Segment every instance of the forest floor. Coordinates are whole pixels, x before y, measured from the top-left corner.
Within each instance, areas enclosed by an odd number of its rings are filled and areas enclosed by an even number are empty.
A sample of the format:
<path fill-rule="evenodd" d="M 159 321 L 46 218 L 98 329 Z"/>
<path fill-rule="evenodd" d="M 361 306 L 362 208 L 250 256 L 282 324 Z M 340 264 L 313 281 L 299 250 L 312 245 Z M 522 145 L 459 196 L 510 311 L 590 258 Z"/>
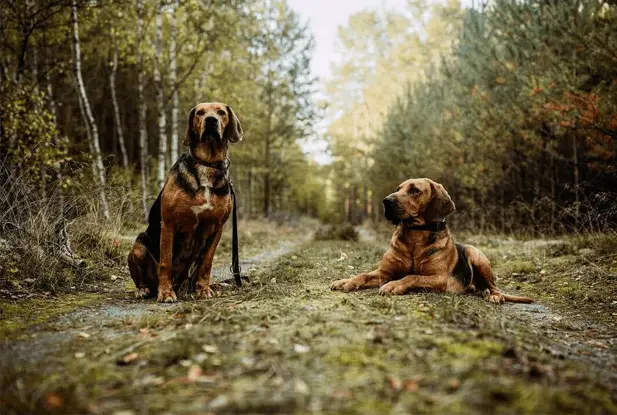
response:
<path fill-rule="evenodd" d="M 388 232 L 363 230 L 360 241 L 313 241 L 310 223 L 287 227 L 261 225 L 258 231 L 242 230 L 244 271 L 252 281 L 241 289 L 225 288 L 213 299 L 197 301 L 185 293 L 177 304 L 166 305 L 132 299 L 132 282 L 127 270 L 121 267 L 93 289 L 56 295 L 0 299 L 0 413 L 112 413 L 124 415 L 142 413 L 385 413 L 617 413 L 617 244 L 615 236 L 574 237 L 556 240 L 523 240 L 483 236 L 458 239 L 479 246 L 493 262 L 499 285 L 505 292 L 533 297 L 538 302 L 527 305 L 493 305 L 478 296 L 422 293 L 396 297 L 382 297 L 374 289 L 349 294 L 328 291 L 331 281 L 373 268 L 387 247 Z M 219 279 L 227 275 L 229 241 L 224 240 L 215 263 Z"/>

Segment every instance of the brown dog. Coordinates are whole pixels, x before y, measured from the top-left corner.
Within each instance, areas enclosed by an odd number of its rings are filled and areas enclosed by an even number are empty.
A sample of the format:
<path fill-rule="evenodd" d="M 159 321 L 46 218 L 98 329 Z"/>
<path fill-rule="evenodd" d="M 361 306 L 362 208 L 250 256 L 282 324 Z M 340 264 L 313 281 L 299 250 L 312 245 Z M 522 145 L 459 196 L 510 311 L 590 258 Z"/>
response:
<path fill-rule="evenodd" d="M 141 298 L 156 296 L 159 302 L 177 302 L 176 290 L 188 277 L 192 265 L 195 269 L 190 278 L 199 298 L 212 297 L 211 280 L 211 269 L 215 250 L 220 240 L 223 226 L 232 211 L 232 199 L 229 174 L 228 144 L 242 141 L 242 129 L 239 121 L 230 106 L 219 103 L 202 103 L 191 109 L 184 143 L 190 149 L 181 156 L 171 169 L 162 190 L 150 211 L 148 229 L 138 236 L 128 257 L 128 263 L 131 275 L 136 287 L 136 297 Z"/>
<path fill-rule="evenodd" d="M 506 301 L 524 303 L 534 302 L 529 298 L 507 295 L 500 292 L 495 283 L 490 263 L 484 254 L 473 246 L 456 244 L 445 222 L 445 217 L 455 211 L 455 205 L 443 186 L 427 178 L 407 180 L 398 186 L 397 190 L 383 200 L 386 218 L 398 226 L 390 242 L 390 247 L 383 257 L 376 270 L 333 282 L 330 289 L 348 292 L 365 288 L 380 287 L 380 294 L 404 294 L 413 290 L 426 290 L 438 292 L 453 292 L 458 293 L 488 290 L 489 301 L 499 303 Z"/>

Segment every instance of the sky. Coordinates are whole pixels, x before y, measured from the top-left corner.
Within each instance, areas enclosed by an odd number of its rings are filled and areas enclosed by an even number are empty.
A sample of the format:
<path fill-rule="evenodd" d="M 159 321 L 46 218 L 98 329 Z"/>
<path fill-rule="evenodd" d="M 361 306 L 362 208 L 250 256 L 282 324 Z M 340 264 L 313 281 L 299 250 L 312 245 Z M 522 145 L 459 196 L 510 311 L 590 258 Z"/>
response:
<path fill-rule="evenodd" d="M 353 14 L 366 9 L 372 9 L 385 8 L 397 10 L 404 10 L 408 0 L 288 0 L 289 5 L 300 15 L 301 19 L 308 22 L 316 43 L 311 65 L 312 73 L 320 79 L 320 91 L 324 81 L 331 76 L 330 66 L 337 58 L 335 44 L 338 27 L 347 25 L 349 17 Z M 305 151 L 311 154 L 318 163 L 327 163 L 331 160 L 326 151 L 327 144 L 317 137 L 304 144 Z M 322 123 L 317 126 L 318 134 L 323 133 L 327 126 Z M 472 0 L 461 0 L 462 5 L 467 7 L 471 5 Z"/>

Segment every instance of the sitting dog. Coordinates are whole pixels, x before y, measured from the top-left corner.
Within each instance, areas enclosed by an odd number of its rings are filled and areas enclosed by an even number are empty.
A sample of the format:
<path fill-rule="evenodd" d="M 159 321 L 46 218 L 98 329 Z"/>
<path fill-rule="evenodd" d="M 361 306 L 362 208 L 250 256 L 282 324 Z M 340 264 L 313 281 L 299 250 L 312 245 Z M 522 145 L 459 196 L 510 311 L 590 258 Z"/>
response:
<path fill-rule="evenodd" d="M 333 282 L 330 289 L 348 292 L 366 288 L 379 287 L 380 294 L 404 294 L 414 290 L 425 290 L 437 292 L 453 292 L 457 293 L 481 291 L 488 291 L 488 300 L 495 303 L 511 302 L 524 303 L 534 302 L 529 298 L 507 295 L 500 292 L 496 285 L 490 263 L 484 254 L 473 246 L 457 244 L 446 225 L 445 218 L 455 210 L 455 205 L 443 186 L 429 179 L 409 179 L 399 185 L 396 191 L 385 198 L 383 202 L 387 219 L 397 226 L 390 243 L 390 247 L 383 257 L 376 270 Z"/>
<path fill-rule="evenodd" d="M 228 144 L 240 142 L 243 134 L 240 122 L 230 107 L 220 103 L 200 103 L 190 111 L 184 144 L 190 149 L 181 156 L 171 169 L 161 192 L 150 210 L 147 230 L 138 236 L 128 257 L 129 270 L 136 287 L 136 298 L 156 296 L 158 302 L 177 302 L 176 290 L 189 276 L 190 267 L 194 264 L 194 271 L 190 277 L 198 298 L 212 297 L 211 280 L 211 271 L 214 254 L 222 234 L 222 229 L 232 210 L 231 184 L 228 171 L 229 163 Z"/>

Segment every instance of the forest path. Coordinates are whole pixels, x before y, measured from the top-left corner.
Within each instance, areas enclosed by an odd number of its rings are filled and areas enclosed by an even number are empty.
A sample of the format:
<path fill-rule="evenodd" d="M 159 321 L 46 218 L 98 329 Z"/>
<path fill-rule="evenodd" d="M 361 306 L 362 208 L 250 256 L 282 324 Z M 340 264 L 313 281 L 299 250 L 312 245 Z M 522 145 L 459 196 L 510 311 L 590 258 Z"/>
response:
<path fill-rule="evenodd" d="M 273 253 L 255 257 L 258 264 L 249 265 L 252 282 L 239 290 L 225 290 L 211 300 L 195 301 L 185 295 L 178 304 L 164 305 L 130 299 L 106 300 L 71 314 L 69 322 L 60 317 L 48 323 L 22 332 L 27 337 L 13 342 L 11 355 L 4 353 L 0 373 L 0 405 L 7 412 L 151 413 L 308 413 L 617 413 L 616 369 L 617 341 L 610 297 L 600 297 L 601 291 L 615 292 L 615 281 L 608 278 L 602 288 L 583 283 L 574 296 L 570 286 L 587 278 L 598 278 L 579 266 L 584 278 L 548 267 L 554 257 L 525 250 L 528 243 L 496 240 L 473 241 L 494 259 L 500 287 L 507 292 L 519 292 L 539 300 L 531 305 L 493 305 L 476 296 L 426 293 L 389 297 L 379 296 L 375 289 L 346 294 L 328 290 L 331 281 L 374 267 L 384 251 L 383 240 L 363 231 L 360 242 L 298 240 Z M 535 272 L 520 259 L 544 258 Z M 606 275 L 612 275 L 611 265 L 596 263 Z M 567 282 L 568 290 L 552 288 Z M 65 338 L 60 344 L 53 336 Z"/>

